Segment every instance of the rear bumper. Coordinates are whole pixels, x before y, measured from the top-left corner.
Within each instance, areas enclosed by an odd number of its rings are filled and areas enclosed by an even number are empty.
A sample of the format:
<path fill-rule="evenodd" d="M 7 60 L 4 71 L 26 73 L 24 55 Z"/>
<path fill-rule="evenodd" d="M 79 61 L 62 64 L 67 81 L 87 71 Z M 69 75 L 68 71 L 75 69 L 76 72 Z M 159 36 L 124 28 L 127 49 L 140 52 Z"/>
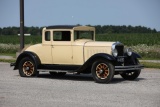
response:
<path fill-rule="evenodd" d="M 130 66 L 115 66 L 115 71 L 124 71 L 135 70 L 139 70 L 144 68 L 144 66 L 142 65 L 132 65 Z"/>
<path fill-rule="evenodd" d="M 15 63 L 10 63 L 10 67 L 15 66 L 17 64 Z"/>
<path fill-rule="evenodd" d="M 15 66 L 16 68 L 16 63 L 10 63 L 10 67 L 14 66 L 14 69 L 12 70 L 16 70 Z"/>

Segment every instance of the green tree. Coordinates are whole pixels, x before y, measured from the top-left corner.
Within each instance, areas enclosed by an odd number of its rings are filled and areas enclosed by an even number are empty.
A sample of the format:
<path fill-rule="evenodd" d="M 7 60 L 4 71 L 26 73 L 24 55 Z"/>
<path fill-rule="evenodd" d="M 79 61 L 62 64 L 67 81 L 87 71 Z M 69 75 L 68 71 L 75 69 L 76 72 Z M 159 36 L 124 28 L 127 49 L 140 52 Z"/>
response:
<path fill-rule="evenodd" d="M 0 37 L 2 34 L 2 28 L 0 28 Z"/>

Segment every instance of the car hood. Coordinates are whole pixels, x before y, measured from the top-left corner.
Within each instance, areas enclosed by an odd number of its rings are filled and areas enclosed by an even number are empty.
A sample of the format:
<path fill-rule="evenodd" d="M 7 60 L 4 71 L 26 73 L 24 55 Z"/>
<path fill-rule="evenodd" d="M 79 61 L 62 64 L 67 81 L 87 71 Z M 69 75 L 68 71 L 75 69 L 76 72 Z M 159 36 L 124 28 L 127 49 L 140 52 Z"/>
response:
<path fill-rule="evenodd" d="M 75 44 L 73 45 L 79 45 L 87 47 L 107 47 L 105 46 L 111 47 L 113 43 L 114 44 L 116 42 L 110 42 L 106 41 L 108 42 L 104 41 L 97 41 L 87 40 L 81 39 L 83 40 L 79 40 L 75 41 Z"/>
<path fill-rule="evenodd" d="M 111 47 L 113 43 L 116 43 L 114 42 L 105 42 L 93 41 L 89 41 L 84 44 L 85 47 L 107 47 L 105 46 L 110 47 Z"/>

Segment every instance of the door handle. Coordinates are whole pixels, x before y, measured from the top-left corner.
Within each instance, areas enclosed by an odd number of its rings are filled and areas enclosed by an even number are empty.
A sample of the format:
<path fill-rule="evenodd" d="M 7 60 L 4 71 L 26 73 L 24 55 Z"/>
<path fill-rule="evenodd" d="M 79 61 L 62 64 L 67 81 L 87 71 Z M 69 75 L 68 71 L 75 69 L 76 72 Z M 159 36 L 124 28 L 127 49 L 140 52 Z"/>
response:
<path fill-rule="evenodd" d="M 52 48 L 54 48 L 54 45 L 51 45 Z"/>

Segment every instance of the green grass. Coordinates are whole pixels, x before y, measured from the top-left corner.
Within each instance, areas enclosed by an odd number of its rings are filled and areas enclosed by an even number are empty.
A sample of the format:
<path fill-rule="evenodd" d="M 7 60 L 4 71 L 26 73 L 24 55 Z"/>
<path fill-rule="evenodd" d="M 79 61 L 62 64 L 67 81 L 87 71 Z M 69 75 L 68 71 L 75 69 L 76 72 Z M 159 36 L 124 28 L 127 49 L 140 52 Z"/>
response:
<path fill-rule="evenodd" d="M 0 53 L 0 56 L 13 56 L 11 57 L 16 58 L 16 53 Z"/>
<path fill-rule="evenodd" d="M 130 46 L 132 46 L 141 44 L 145 44 L 150 46 L 153 45 L 160 45 L 160 33 L 152 33 L 154 34 L 150 33 L 126 33 L 122 34 L 100 34 L 96 35 L 96 40 L 99 41 L 119 41 L 125 45 Z"/>
<path fill-rule="evenodd" d="M 141 60 L 160 60 L 160 59 L 154 58 L 152 58 L 142 57 Z"/>
<path fill-rule="evenodd" d="M 160 69 L 160 63 L 147 62 L 141 62 L 141 64 L 143 64 L 145 68 L 156 68 Z"/>
<path fill-rule="evenodd" d="M 160 45 L 160 33 L 122 33 L 118 34 L 113 33 L 109 34 L 97 34 L 96 37 L 96 41 L 119 41 L 123 43 L 124 45 L 131 46 L 142 44 L 145 44 L 150 46 L 153 45 Z M 9 36 L 0 36 L 0 43 L 9 44 L 19 44 L 20 42 L 20 37 L 16 35 L 9 35 L 11 36 L 7 35 Z M 42 39 L 41 35 L 37 36 L 34 35 L 30 36 L 25 36 L 25 44 L 32 44 L 41 43 Z"/>
<path fill-rule="evenodd" d="M 11 63 L 15 62 L 16 60 L 11 59 L 13 60 L 9 59 L 0 59 L 0 62 L 4 62 Z"/>
<path fill-rule="evenodd" d="M 3 36 L 0 36 L 0 43 L 7 44 L 12 44 L 17 45 L 15 44 L 20 44 L 20 36 L 14 35 L 7 35 Z M 24 40 L 25 42 L 25 44 L 35 44 L 43 42 L 42 41 L 42 36 L 37 36 L 33 35 L 35 36 L 25 36 Z"/>

